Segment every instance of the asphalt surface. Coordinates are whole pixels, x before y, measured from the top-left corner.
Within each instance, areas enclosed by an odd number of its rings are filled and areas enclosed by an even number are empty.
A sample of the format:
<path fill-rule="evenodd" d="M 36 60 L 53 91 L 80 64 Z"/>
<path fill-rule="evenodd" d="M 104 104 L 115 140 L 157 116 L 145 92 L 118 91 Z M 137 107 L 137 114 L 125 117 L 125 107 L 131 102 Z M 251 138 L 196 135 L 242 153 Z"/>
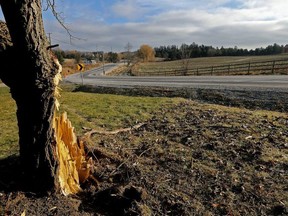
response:
<path fill-rule="evenodd" d="M 103 73 L 103 67 L 102 67 L 81 73 L 71 75 L 65 78 L 64 81 L 73 83 L 105 87 L 114 87 L 127 88 L 136 86 L 139 87 L 170 87 L 206 89 L 215 89 L 248 90 L 252 89 L 261 90 L 272 90 L 274 89 L 278 91 L 288 92 L 288 75 L 268 75 L 246 76 L 185 76 L 167 77 L 161 76 L 147 77 L 113 76 L 105 76 Z M 118 66 L 118 64 L 107 64 L 105 67 L 105 73 L 107 73 Z"/>

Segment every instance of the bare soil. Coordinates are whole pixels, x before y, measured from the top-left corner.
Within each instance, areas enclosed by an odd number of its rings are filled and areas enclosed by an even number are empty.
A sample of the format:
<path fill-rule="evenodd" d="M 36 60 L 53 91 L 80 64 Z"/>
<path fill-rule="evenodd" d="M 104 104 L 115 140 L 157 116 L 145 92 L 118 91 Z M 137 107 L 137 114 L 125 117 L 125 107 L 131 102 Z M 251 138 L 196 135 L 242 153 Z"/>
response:
<path fill-rule="evenodd" d="M 76 196 L 66 197 L 59 195 L 35 194 L 27 191 L 21 181 L 17 156 L 0 161 L 0 215 L 20 215 L 25 211 L 26 215 L 123 215 L 245 215 L 288 215 L 288 116 L 284 113 L 251 110 L 204 104 L 188 101 L 169 107 L 164 107 L 138 129 L 114 134 L 96 134 L 91 137 L 85 137 L 88 155 L 94 159 L 95 163 L 91 179 L 82 185 L 83 192 Z"/>

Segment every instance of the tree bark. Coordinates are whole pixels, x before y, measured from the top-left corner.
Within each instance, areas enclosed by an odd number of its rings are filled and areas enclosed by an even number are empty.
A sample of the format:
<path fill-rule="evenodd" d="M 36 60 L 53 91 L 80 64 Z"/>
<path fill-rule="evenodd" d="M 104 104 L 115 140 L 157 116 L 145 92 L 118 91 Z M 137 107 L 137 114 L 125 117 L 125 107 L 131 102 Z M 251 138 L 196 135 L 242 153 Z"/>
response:
<path fill-rule="evenodd" d="M 8 27 L 13 45 L 9 47 L 1 54 L 2 60 L 6 60 L 10 63 L 5 62 L 1 62 L 2 67 L 0 77 L 4 83 L 10 87 L 11 94 L 17 105 L 17 115 L 19 131 L 20 158 L 27 181 L 32 187 L 31 189 L 44 191 L 58 189 L 57 172 L 58 163 L 55 151 L 55 144 L 56 144 L 53 127 L 53 118 L 55 106 L 55 96 L 54 98 L 55 85 L 53 79 L 57 71 L 57 67 L 53 62 L 50 54 L 47 48 L 49 44 L 45 33 L 42 18 L 42 11 L 41 0 L 19 0 L 15 1 L 9 0 L 0 0 L 1 7 Z"/>

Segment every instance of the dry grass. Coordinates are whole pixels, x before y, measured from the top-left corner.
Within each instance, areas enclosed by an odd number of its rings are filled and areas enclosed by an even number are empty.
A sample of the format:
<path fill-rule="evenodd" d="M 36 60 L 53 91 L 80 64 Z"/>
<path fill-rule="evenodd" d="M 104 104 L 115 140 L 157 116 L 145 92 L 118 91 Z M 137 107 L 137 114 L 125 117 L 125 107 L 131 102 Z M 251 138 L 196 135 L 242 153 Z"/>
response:
<path fill-rule="evenodd" d="M 114 69 L 105 75 L 110 76 L 114 76 L 125 75 L 129 75 L 130 72 L 131 74 L 130 70 L 131 68 L 126 65 L 122 65 L 120 66 L 115 69 Z"/>
<path fill-rule="evenodd" d="M 266 61 L 270 61 L 282 59 L 287 59 L 288 54 L 280 54 L 282 55 L 259 56 L 242 56 L 236 57 L 232 56 L 222 57 L 212 57 L 194 58 L 186 60 L 167 61 L 163 62 L 155 62 L 139 63 L 133 68 L 133 73 L 137 74 L 137 72 L 142 73 L 147 73 L 147 75 L 152 74 L 150 75 L 156 74 L 162 71 L 173 71 L 185 68 L 192 69 L 202 68 L 216 66 L 234 64 L 247 63 L 251 62 Z"/>
<path fill-rule="evenodd" d="M 102 135 L 93 137 L 91 149 L 96 149 L 94 153 L 97 157 L 100 165 L 95 175 L 101 178 L 104 187 L 108 187 L 120 185 L 133 185 L 141 190 L 146 196 L 137 201 L 139 206 L 133 206 L 132 211 L 141 212 L 139 205 L 143 206 L 155 215 L 273 215 L 284 215 L 288 211 L 287 174 L 288 136 L 287 132 L 288 122 L 288 117 L 286 113 L 273 112 L 262 110 L 251 110 L 185 101 L 185 102 L 161 108 L 142 128 L 131 132 L 114 135 Z"/>

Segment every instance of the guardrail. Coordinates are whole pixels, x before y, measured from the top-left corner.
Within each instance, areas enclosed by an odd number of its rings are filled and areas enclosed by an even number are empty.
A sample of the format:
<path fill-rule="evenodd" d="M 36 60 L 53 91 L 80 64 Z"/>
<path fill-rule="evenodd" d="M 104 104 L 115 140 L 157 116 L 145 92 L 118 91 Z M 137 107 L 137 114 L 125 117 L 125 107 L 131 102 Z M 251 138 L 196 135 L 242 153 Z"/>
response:
<path fill-rule="evenodd" d="M 195 68 L 184 67 L 172 68 L 157 69 L 152 71 L 132 71 L 132 74 L 136 76 L 190 76 L 195 75 L 193 76 L 210 75 L 243 75 L 276 74 L 288 74 L 288 59 L 282 59 L 280 60 L 276 60 L 256 62 L 252 62 L 235 64 L 221 65 L 205 67 Z"/>

